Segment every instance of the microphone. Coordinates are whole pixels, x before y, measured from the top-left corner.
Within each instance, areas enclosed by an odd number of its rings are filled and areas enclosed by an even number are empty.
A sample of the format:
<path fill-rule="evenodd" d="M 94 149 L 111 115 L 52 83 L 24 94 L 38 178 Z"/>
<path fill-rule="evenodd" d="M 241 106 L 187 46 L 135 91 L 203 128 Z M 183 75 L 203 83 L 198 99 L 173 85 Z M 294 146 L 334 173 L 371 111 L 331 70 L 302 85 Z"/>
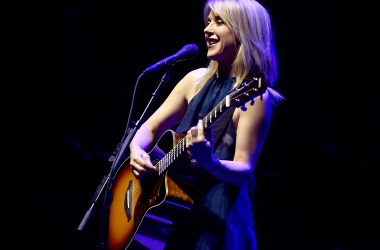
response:
<path fill-rule="evenodd" d="M 193 44 L 188 44 L 183 47 L 183 48 L 173 55 L 170 56 L 165 58 L 153 65 L 147 68 L 144 72 L 152 71 L 156 71 L 161 69 L 170 67 L 171 66 L 180 61 L 181 61 L 194 58 L 198 53 L 198 49 L 197 45 Z"/>

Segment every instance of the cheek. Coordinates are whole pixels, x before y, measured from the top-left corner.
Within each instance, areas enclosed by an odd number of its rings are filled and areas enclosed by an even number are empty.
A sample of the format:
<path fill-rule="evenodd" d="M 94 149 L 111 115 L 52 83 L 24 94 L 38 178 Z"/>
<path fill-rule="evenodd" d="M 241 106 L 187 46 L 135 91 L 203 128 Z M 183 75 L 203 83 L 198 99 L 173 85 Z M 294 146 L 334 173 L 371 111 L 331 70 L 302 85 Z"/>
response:
<path fill-rule="evenodd" d="M 223 36 L 227 40 L 230 42 L 233 42 L 234 41 L 234 37 L 233 33 L 229 28 L 225 27 L 223 27 L 225 28 L 220 30 Z"/>
<path fill-rule="evenodd" d="M 236 49 L 236 45 L 234 40 L 231 36 L 231 38 L 225 40 L 224 49 L 224 51 L 230 55 L 235 55 L 237 50 Z"/>
<path fill-rule="evenodd" d="M 224 46 L 229 48 L 235 48 L 235 39 L 231 32 L 228 30 L 229 31 L 224 31 L 226 32 L 221 33 L 221 37 L 223 37 L 224 42 Z"/>

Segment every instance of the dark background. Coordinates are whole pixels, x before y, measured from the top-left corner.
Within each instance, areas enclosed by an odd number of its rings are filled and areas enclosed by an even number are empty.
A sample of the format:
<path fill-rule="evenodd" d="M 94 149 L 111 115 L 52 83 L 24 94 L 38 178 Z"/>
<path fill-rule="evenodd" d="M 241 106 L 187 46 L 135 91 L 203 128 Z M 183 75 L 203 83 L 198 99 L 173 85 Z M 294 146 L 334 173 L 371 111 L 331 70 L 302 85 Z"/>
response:
<path fill-rule="evenodd" d="M 130 110 L 133 91 L 139 76 L 146 67 L 176 52 L 186 44 L 193 43 L 198 45 L 200 52 L 196 58 L 174 65 L 169 83 L 165 84 L 152 107 L 158 105 L 188 70 L 205 65 L 205 45 L 203 35 L 202 0 L 144 2 L 116 1 L 98 3 L 93 1 L 37 2 L 1 4 L 1 59 L 0 96 L 2 120 L 2 221 L 3 237 L 10 249 L 98 249 L 101 224 L 101 205 L 95 206 L 93 219 L 88 223 L 88 228 L 80 235 L 77 230 L 104 175 L 108 173 L 111 165 L 108 159 L 123 136 Z M 261 249 L 379 249 L 379 144 L 379 129 L 377 86 L 379 82 L 378 59 L 378 43 L 375 38 L 378 27 L 379 9 L 365 2 L 323 1 L 262 1 L 272 15 L 280 72 L 278 88 L 287 99 L 276 111 L 268 139 L 256 170 L 258 183 L 256 200 L 257 228 Z M 132 119 L 139 119 L 160 81 L 163 71 L 142 78 L 138 85 Z"/>

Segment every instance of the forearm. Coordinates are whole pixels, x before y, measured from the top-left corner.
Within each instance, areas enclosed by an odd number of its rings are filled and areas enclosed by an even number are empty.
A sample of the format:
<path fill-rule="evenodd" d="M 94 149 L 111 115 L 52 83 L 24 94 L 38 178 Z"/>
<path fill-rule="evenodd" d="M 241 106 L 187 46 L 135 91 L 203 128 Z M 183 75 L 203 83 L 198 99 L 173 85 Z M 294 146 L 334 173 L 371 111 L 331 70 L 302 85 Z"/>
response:
<path fill-rule="evenodd" d="M 130 144 L 130 146 L 131 152 L 134 147 L 139 147 L 144 150 L 146 151 L 149 150 L 152 144 L 154 139 L 154 135 L 153 133 L 146 124 L 142 124 L 142 125 L 137 131 Z"/>
<path fill-rule="evenodd" d="M 240 186 L 245 184 L 250 178 L 252 173 L 252 169 L 245 163 L 233 161 L 225 160 L 220 160 L 214 156 L 212 161 L 208 163 L 203 165 L 205 169 L 206 169 L 216 178 L 224 182 Z"/>

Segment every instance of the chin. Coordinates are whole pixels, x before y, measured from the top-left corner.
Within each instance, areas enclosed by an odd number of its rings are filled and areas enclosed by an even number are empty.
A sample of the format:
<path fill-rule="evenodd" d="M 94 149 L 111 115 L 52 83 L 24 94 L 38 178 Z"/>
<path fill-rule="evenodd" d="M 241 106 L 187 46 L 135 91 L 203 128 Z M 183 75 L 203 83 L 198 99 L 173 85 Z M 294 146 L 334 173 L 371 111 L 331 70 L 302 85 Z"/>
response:
<path fill-rule="evenodd" d="M 214 54 L 207 54 L 207 56 L 209 60 L 218 61 L 219 58 L 218 55 Z"/>
<path fill-rule="evenodd" d="M 208 51 L 210 52 L 207 53 L 207 57 L 211 60 L 215 60 L 215 59 L 217 56 L 217 54 L 213 52 Z"/>

